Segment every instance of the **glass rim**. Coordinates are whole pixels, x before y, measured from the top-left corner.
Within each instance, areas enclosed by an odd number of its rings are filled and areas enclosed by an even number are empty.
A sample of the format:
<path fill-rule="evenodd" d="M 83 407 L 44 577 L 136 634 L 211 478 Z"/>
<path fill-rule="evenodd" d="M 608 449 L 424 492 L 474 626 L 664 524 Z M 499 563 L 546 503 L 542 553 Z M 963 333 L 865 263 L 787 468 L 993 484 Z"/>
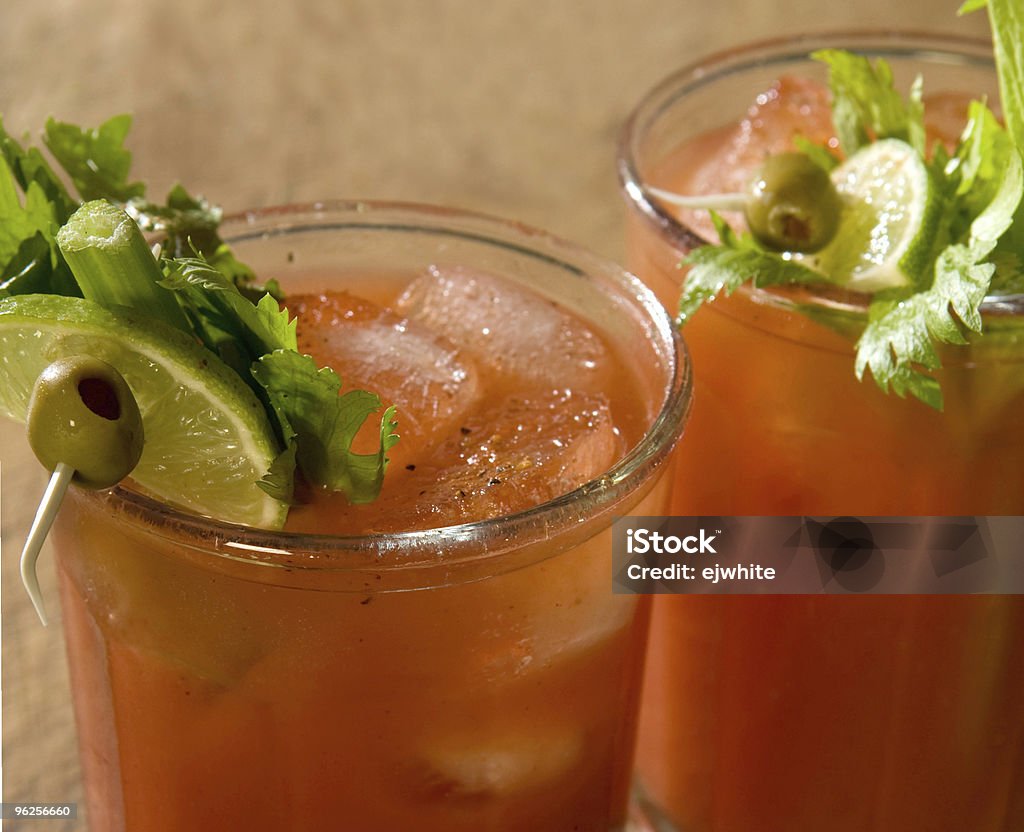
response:
<path fill-rule="evenodd" d="M 750 41 L 709 54 L 686 64 L 664 77 L 646 92 L 627 117 L 619 136 L 616 165 L 621 190 L 642 221 L 675 248 L 687 250 L 712 242 L 680 220 L 658 201 L 649 197 L 641 169 L 640 147 L 647 130 L 680 100 L 720 79 L 773 64 L 809 60 L 810 52 L 823 48 L 839 48 L 864 51 L 879 57 L 954 58 L 981 67 L 994 67 L 991 41 L 985 38 L 921 30 L 865 29 L 828 29 Z M 761 304 L 789 308 L 797 304 L 858 314 L 866 312 L 871 295 L 826 284 L 812 286 L 756 288 L 746 283 L 737 290 Z M 989 295 L 982 304 L 982 311 L 989 315 L 1024 315 L 1024 294 Z"/>
<path fill-rule="evenodd" d="M 577 244 L 522 223 L 468 210 L 410 202 L 374 200 L 330 200 L 265 207 L 226 215 L 221 230 L 227 242 L 273 233 L 353 227 L 453 234 L 479 243 L 504 246 L 583 275 L 594 274 L 610 279 L 616 288 L 635 305 L 656 341 L 655 350 L 665 363 L 665 395 L 641 439 L 601 475 L 562 495 L 528 509 L 478 521 L 423 530 L 347 535 L 261 529 L 201 516 L 120 485 L 108 491 L 83 494 L 83 499 L 101 502 L 121 520 L 137 519 L 144 522 L 146 533 L 200 549 L 216 557 L 258 565 L 322 572 L 390 572 L 426 567 L 463 565 L 499 557 L 504 552 L 537 542 L 528 536 L 525 543 L 517 541 L 518 534 L 532 528 L 568 529 L 575 505 L 589 500 L 588 516 L 596 516 L 642 485 L 662 465 L 682 434 L 692 397 L 692 368 L 685 342 L 654 294 L 629 271 Z M 379 556 L 398 551 L 408 555 L 399 561 L 336 562 L 338 554 Z M 467 548 L 465 555 L 438 558 L 438 549 Z M 498 547 L 472 547 L 483 537 L 504 542 Z M 337 225 L 338 218 L 349 218 L 345 225 Z"/>

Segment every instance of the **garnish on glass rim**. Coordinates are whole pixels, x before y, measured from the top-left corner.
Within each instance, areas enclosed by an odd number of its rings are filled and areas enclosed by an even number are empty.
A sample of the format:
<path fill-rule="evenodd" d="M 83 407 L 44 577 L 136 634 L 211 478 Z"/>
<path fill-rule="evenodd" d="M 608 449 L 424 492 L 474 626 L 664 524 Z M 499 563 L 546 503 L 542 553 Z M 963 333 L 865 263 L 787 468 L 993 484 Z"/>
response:
<path fill-rule="evenodd" d="M 83 355 L 106 363 L 137 400 L 146 438 L 138 464 L 126 470 L 143 491 L 181 507 L 225 521 L 270 528 L 283 527 L 298 474 L 312 485 L 343 492 L 351 502 L 371 502 L 380 492 L 390 447 L 397 441 L 394 406 L 383 410 L 376 451 L 358 455 L 351 448 L 355 435 L 371 415 L 382 412 L 379 396 L 363 390 L 339 395 L 341 381 L 334 372 L 297 353 L 295 321 L 281 305 L 277 285 L 258 286 L 250 269 L 238 261 L 218 233 L 220 211 L 176 185 L 163 205 L 146 201 L 142 184 L 128 180 L 131 157 L 123 145 L 131 120 L 119 115 L 92 131 L 49 119 L 42 141 L 79 194 L 73 197 L 40 148 L 16 141 L 0 126 L 0 354 L 0 414 L 26 422 L 35 382 L 53 361 Z M 46 458 L 45 465 L 56 472 L 26 547 L 22 575 L 41 617 L 42 612 L 34 577 L 35 556 L 75 460 Z M 155 253 L 142 234 L 151 231 L 161 239 Z M 104 425 L 92 420 L 92 432 Z"/>
<path fill-rule="evenodd" d="M 350 451 L 353 434 L 382 403 L 372 393 L 337 395 L 340 384 L 332 371 L 316 367 L 312 361 L 291 361 L 281 356 L 296 353 L 295 322 L 278 302 L 279 289 L 254 285 L 252 271 L 238 261 L 217 233 L 220 210 L 174 186 L 164 206 L 145 200 L 143 184 L 129 181 L 130 155 L 123 145 L 131 122 L 128 116 L 119 116 L 90 131 L 49 119 L 43 142 L 78 190 L 85 204 L 71 196 L 38 147 L 24 147 L 0 128 L 0 220 L 5 223 L 0 245 L 0 311 L 16 320 L 22 298 L 40 295 L 51 297 L 54 310 L 75 307 L 87 318 L 91 308 L 131 312 L 163 323 L 157 333 L 172 327 L 209 352 L 203 360 L 231 370 L 262 404 L 263 417 L 278 449 L 275 460 L 253 482 L 279 501 L 291 501 L 295 462 L 311 484 L 344 492 L 352 502 L 368 502 L 379 492 L 386 463 L 386 452 L 394 442 L 394 408 L 385 410 L 378 452 L 361 456 Z M 209 507 L 176 492 L 174 482 L 155 482 L 142 471 L 136 478 L 145 488 L 194 510 L 209 512 Z M 155 257 L 142 235 L 145 230 L 161 234 L 160 257 Z M 309 446 L 330 450 L 335 456 L 326 464 L 313 464 Z M 0 402 L 0 412 L 23 419 L 19 402 Z M 237 401 L 236 410 L 249 411 L 252 402 Z M 278 368 L 273 374 L 259 369 L 269 362 Z M 307 418 L 303 408 L 315 410 L 316 418 Z M 25 195 L 19 201 L 15 183 Z"/>
<path fill-rule="evenodd" d="M 820 250 L 833 238 L 838 226 L 841 207 L 839 195 L 827 171 L 805 154 L 793 152 L 770 155 L 754 176 L 747 193 L 727 193 L 686 196 L 652 186 L 646 186 L 645 190 L 661 200 L 683 208 L 723 211 L 734 210 L 743 211 L 749 230 L 759 244 L 769 250 L 779 252 L 812 252 Z"/>
<path fill-rule="evenodd" d="M 703 303 L 749 282 L 755 286 L 830 283 L 871 294 L 866 324 L 856 346 L 855 374 L 861 379 L 868 370 L 880 388 L 903 397 L 909 394 L 941 411 L 943 396 L 933 371 L 940 366 L 936 343 L 963 345 L 982 332 L 981 304 L 989 294 L 1019 292 L 1024 286 L 1024 211 L 1020 210 L 1024 187 L 1021 157 L 1024 135 L 1024 16 L 1011 0 L 974 0 L 963 5 L 961 13 L 989 7 L 1005 127 L 982 99 L 970 102 L 967 123 L 954 149 L 926 144 L 922 78 L 916 79 L 905 99 L 895 88 L 892 70 L 883 58 L 871 63 L 866 57 L 839 50 L 823 50 L 811 55 L 828 66 L 835 131 L 844 160 L 825 147 L 798 140 L 804 166 L 815 166 L 832 180 L 843 204 L 832 239 L 814 250 L 778 243 L 748 218 L 749 232 L 736 232 L 713 209 L 735 210 L 752 204 L 748 195 L 716 195 L 690 198 L 647 187 L 653 196 L 684 207 L 709 209 L 720 243 L 696 248 L 683 261 L 689 268 L 679 305 L 679 321 L 684 324 Z"/>

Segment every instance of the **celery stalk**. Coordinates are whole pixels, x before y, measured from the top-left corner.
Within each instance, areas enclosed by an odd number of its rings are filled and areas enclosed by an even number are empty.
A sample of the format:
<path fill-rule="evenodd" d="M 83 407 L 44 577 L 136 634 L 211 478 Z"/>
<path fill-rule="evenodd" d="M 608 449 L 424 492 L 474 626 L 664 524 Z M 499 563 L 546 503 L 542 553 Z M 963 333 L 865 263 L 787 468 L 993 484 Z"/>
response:
<path fill-rule="evenodd" d="M 154 256 L 135 222 L 121 209 L 104 200 L 95 200 L 83 204 L 70 218 L 57 234 L 58 245 L 85 297 L 105 307 L 125 306 L 149 314 L 187 332 L 193 332 L 187 319 L 172 293 L 158 284 L 163 275 Z"/>

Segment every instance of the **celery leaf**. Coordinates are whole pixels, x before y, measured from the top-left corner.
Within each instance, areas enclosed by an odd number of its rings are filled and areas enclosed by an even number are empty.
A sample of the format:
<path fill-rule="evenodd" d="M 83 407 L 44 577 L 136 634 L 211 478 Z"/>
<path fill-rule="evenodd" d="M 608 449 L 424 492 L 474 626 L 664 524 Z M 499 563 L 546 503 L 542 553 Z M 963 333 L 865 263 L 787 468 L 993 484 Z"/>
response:
<path fill-rule="evenodd" d="M 132 154 L 123 145 L 131 124 L 131 117 L 123 114 L 109 119 L 95 129 L 86 129 L 49 118 L 45 126 L 44 141 L 48 149 L 70 176 L 83 201 L 103 198 L 122 202 L 144 195 L 144 185 L 140 182 L 128 182 Z"/>
<path fill-rule="evenodd" d="M 821 274 L 795 261 L 787 259 L 781 254 L 762 249 L 750 234 L 737 235 L 717 214 L 711 214 L 720 238 L 720 244 L 701 246 L 687 255 L 683 262 L 690 267 L 684 282 L 678 310 L 680 324 L 688 321 L 701 305 L 723 294 L 727 296 L 748 280 L 758 287 L 799 283 L 819 283 L 824 279 Z"/>
<path fill-rule="evenodd" d="M 71 197 L 63 183 L 37 148 L 33 147 L 24 148 L 8 134 L 0 121 L 0 151 L 15 179 L 23 192 L 27 191 L 31 183 L 35 182 L 53 206 L 54 213 L 59 223 L 63 224 L 79 206 L 79 202 Z"/>
<path fill-rule="evenodd" d="M 48 198 L 42 185 L 35 179 L 28 179 L 24 202 L 19 198 L 15 184 L 20 182 L 17 174 L 12 170 L 6 154 L 0 157 L 0 297 L 17 294 L 36 293 L 67 295 L 81 295 L 80 291 L 57 247 L 55 236 L 58 225 L 57 208 Z"/>
<path fill-rule="evenodd" d="M 891 66 L 882 58 L 873 63 L 864 56 L 841 50 L 827 49 L 814 52 L 811 57 L 826 64 L 829 69 L 829 83 L 833 98 L 833 121 L 842 150 L 848 157 L 869 142 L 885 138 L 896 138 L 905 141 L 923 155 L 925 137 L 920 79 L 916 80 L 906 102 L 895 88 Z"/>
<path fill-rule="evenodd" d="M 279 411 L 295 431 L 297 463 L 308 480 L 326 488 L 343 491 L 352 503 L 370 502 L 379 494 L 387 464 L 387 452 L 397 441 L 394 406 L 387 408 L 381 417 L 378 450 L 369 454 L 357 454 L 351 448 L 356 435 L 368 417 L 381 409 L 381 401 L 377 395 L 359 389 L 340 394 L 342 381 L 332 369 L 317 367 L 313 359 L 288 350 L 277 350 L 261 357 L 252 367 L 253 376 L 265 389 L 275 409 Z"/>

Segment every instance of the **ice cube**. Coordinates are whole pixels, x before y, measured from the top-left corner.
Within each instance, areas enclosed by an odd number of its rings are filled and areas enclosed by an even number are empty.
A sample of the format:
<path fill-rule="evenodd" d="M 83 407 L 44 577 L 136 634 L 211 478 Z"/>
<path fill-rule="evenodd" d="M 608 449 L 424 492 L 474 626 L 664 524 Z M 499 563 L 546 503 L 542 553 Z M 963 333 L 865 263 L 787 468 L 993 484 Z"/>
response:
<path fill-rule="evenodd" d="M 384 523 L 400 523 L 403 528 L 428 528 L 465 523 L 524 510 L 566 493 L 605 472 L 623 452 L 621 436 L 614 426 L 605 396 L 553 391 L 526 398 L 513 394 L 473 413 L 441 447 L 429 462 L 398 478 L 404 485 L 381 496 L 379 509 Z"/>
<path fill-rule="evenodd" d="M 321 366 L 330 366 L 341 376 L 345 390 L 362 388 L 377 393 L 385 404 L 397 404 L 401 440 L 390 453 L 393 466 L 402 466 L 414 455 L 418 456 L 455 430 L 459 421 L 480 396 L 480 375 L 475 363 L 444 338 L 381 307 L 342 291 L 323 294 L 288 297 L 288 308 L 298 316 L 298 344 L 300 352 L 311 354 Z M 377 446 L 377 424 L 371 418 L 358 438 L 356 450 L 366 453 Z"/>
<path fill-rule="evenodd" d="M 816 144 L 824 144 L 835 137 L 830 118 L 829 95 L 826 87 L 812 80 L 785 76 L 758 96 L 738 125 L 734 128 L 715 159 L 707 162 L 696 171 L 696 192 L 700 193 L 704 177 L 711 178 L 707 188 L 720 192 L 744 192 L 749 185 L 750 178 L 768 155 L 795 149 L 794 139 L 803 137 Z"/>
<path fill-rule="evenodd" d="M 419 755 L 419 773 L 420 787 L 427 797 L 468 798 L 506 797 L 528 789 L 547 786 L 566 775 L 583 760 L 584 739 L 579 730 L 567 725 L 523 726 L 518 730 L 510 726 L 483 726 L 476 724 L 471 731 L 444 735 L 426 741 Z"/>
<path fill-rule="evenodd" d="M 511 373 L 523 379 L 553 388 L 571 387 L 576 390 L 597 391 L 609 388 L 607 348 L 601 338 L 576 317 L 552 301 L 507 279 L 459 267 L 447 268 L 431 267 L 427 273 L 410 284 L 395 305 L 397 311 L 447 337 L 498 373 Z"/>

